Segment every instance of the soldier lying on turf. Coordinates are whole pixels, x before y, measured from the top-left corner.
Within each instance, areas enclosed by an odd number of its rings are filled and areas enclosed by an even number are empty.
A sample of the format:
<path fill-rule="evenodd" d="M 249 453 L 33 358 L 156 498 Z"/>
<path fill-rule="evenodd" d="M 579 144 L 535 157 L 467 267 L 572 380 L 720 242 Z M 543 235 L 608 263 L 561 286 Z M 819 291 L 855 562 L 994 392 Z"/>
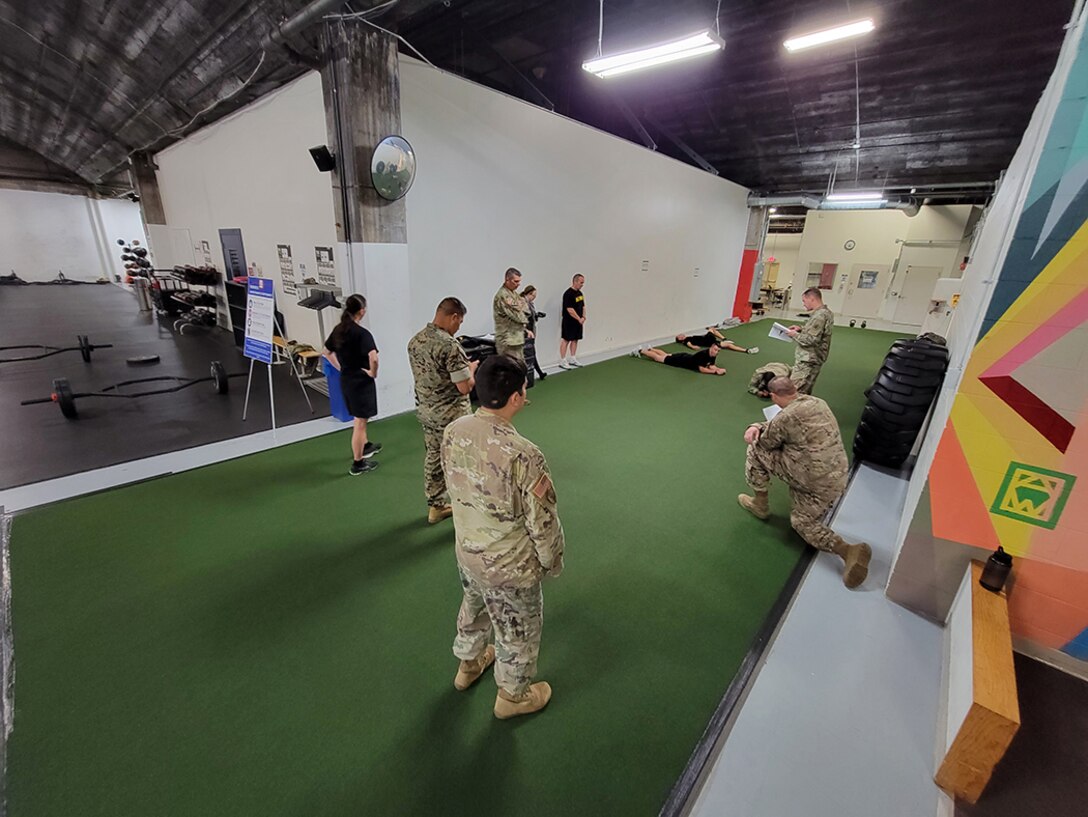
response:
<path fill-rule="evenodd" d="M 776 377 L 789 377 L 792 369 L 786 364 L 772 362 L 756 369 L 751 378 L 747 391 L 751 394 L 764 398 L 770 398 L 770 393 L 767 389 L 768 382 Z"/>
<path fill-rule="evenodd" d="M 740 353 L 755 354 L 759 352 L 759 347 L 745 348 L 727 340 L 715 327 L 707 327 L 707 331 L 700 335 L 689 335 L 679 334 L 675 336 L 675 341 L 694 350 L 707 349 L 711 344 L 716 344 L 723 350 L 735 351 Z"/>
<path fill-rule="evenodd" d="M 715 366 L 715 359 L 720 350 L 720 346 L 716 342 L 708 349 L 699 351 L 692 354 L 684 353 L 668 353 L 663 350 L 651 347 L 632 351 L 630 356 L 637 357 L 645 357 L 651 360 L 673 367 L 686 369 L 704 374 L 719 375 L 726 375 L 726 369 Z"/>

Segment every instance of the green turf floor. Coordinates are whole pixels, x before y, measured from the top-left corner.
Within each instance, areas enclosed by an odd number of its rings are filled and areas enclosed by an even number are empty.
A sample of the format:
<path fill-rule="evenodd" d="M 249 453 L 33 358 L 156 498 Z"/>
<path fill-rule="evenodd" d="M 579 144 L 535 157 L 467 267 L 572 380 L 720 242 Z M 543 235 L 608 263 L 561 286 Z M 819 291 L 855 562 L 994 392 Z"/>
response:
<path fill-rule="evenodd" d="M 7 787 L 13 817 L 217 815 L 654 815 L 664 801 L 802 549 L 788 527 L 784 489 L 772 496 L 776 519 L 761 524 L 738 509 L 734 496 L 744 488 L 742 431 L 764 404 L 743 391 L 753 367 L 793 352 L 789 345 L 766 338 L 767 322 L 733 329 L 730 338 L 764 347 L 759 355 L 721 354 L 730 375 L 717 379 L 626 357 L 550 378 L 531 392 L 533 404 L 515 420 L 520 431 L 540 445 L 551 463 L 567 538 L 566 572 L 544 588 L 546 617 L 539 675 L 554 685 L 553 703 L 540 715 L 500 723 L 490 715 L 496 690 L 489 675 L 465 694 L 451 686 L 457 663 L 450 651 L 459 596 L 451 523 L 428 527 L 422 495 L 422 434 L 411 415 L 375 423 L 372 436 L 385 444 L 378 472 L 350 479 L 346 432 L 30 512 L 15 519 L 12 543 L 16 684 Z M 836 328 L 832 357 L 817 386 L 850 433 L 891 334 Z"/>

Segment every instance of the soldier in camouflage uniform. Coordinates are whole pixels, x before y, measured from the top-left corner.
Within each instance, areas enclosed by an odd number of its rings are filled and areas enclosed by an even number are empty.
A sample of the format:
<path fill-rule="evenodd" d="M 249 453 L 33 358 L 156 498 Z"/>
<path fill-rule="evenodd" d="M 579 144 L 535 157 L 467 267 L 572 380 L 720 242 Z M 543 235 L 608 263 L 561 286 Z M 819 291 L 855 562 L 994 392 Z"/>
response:
<path fill-rule="evenodd" d="M 833 312 L 823 304 L 820 289 L 810 288 L 804 292 L 802 299 L 804 306 L 812 314 L 803 328 L 799 326 L 791 326 L 788 331 L 796 344 L 795 361 L 791 377 L 801 394 L 811 394 L 817 378 L 823 365 L 828 359 L 834 322 Z"/>
<path fill-rule="evenodd" d="M 556 509 L 556 497 L 544 456 L 534 444 L 518 434 L 510 420 L 525 405 L 525 364 L 501 354 L 487 358 L 478 368 L 476 389 L 481 407 L 475 414 L 455 420 L 444 431 L 442 461 L 453 503 L 457 558 L 463 594 L 453 651 L 461 661 L 453 683 L 457 689 L 468 689 L 494 661 L 498 691 L 493 712 L 498 719 L 536 712 L 549 702 L 552 688 L 545 682 L 534 682 L 543 620 L 541 581 L 546 576 L 558 576 L 563 569 L 564 533 Z M 494 631 L 494 646 L 488 643 Z"/>
<path fill-rule="evenodd" d="M 508 268 L 505 274 L 504 282 L 493 299 L 493 312 L 496 349 L 498 353 L 509 356 L 524 362 L 524 346 L 527 335 L 532 338 L 532 333 L 528 331 L 528 306 L 524 299 L 517 292 L 521 279 L 521 274 L 516 268 Z"/>
<path fill-rule="evenodd" d="M 756 369 L 751 378 L 747 391 L 751 394 L 766 398 L 771 396 L 766 387 L 769 381 L 775 377 L 789 377 L 791 373 L 790 367 L 785 364 L 772 362 Z"/>
<path fill-rule="evenodd" d="M 473 387 L 477 361 L 470 362 L 456 337 L 467 310 L 458 298 L 448 297 L 439 303 L 433 320 L 411 339 L 408 345 L 408 355 L 414 378 L 418 419 L 423 428 L 425 445 L 424 482 L 429 524 L 434 524 L 452 515 L 441 459 L 442 432 L 450 422 L 470 413 L 469 395 Z"/>
<path fill-rule="evenodd" d="M 826 403 L 818 398 L 801 394 L 790 378 L 776 377 L 767 385 L 773 402 L 782 409 L 770 422 L 754 424 L 745 431 L 744 439 L 749 444 L 744 474 L 755 495 L 740 494 L 739 504 L 761 520 L 769 517 L 769 489 L 772 476 L 777 476 L 789 486 L 791 499 L 791 525 L 807 543 L 820 550 L 835 554 L 843 560 L 843 582 L 849 588 L 858 587 L 866 577 L 871 554 L 869 544 L 847 544 L 824 523 L 827 513 L 846 489 L 848 465 L 837 422 Z"/>

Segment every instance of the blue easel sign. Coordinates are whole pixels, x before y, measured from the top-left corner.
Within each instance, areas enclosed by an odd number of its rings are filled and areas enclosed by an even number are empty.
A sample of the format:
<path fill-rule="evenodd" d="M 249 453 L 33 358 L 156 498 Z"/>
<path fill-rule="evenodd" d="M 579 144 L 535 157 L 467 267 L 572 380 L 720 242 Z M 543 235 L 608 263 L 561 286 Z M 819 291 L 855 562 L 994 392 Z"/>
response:
<path fill-rule="evenodd" d="M 274 293 L 273 280 L 249 277 L 247 287 L 247 303 L 245 333 L 243 352 L 246 357 L 268 364 L 272 363 L 274 319 Z"/>

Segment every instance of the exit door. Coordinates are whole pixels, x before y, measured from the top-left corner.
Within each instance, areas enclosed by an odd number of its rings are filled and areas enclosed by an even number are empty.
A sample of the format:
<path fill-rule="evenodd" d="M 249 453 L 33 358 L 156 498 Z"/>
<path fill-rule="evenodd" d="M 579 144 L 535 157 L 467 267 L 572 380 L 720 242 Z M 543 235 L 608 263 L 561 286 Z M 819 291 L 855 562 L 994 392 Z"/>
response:
<path fill-rule="evenodd" d="M 245 253 L 240 228 L 220 229 L 219 232 L 225 265 L 227 280 L 248 276 Z"/>
<path fill-rule="evenodd" d="M 890 269 L 888 265 L 859 264 L 852 267 L 847 294 L 842 310 L 843 316 L 859 318 L 877 318 L 887 288 Z"/>
<path fill-rule="evenodd" d="M 938 279 L 945 269 L 941 267 L 923 267 L 911 265 L 907 267 L 896 293 L 897 302 L 892 319 L 894 323 L 921 326 L 927 313 L 929 303 Z"/>

